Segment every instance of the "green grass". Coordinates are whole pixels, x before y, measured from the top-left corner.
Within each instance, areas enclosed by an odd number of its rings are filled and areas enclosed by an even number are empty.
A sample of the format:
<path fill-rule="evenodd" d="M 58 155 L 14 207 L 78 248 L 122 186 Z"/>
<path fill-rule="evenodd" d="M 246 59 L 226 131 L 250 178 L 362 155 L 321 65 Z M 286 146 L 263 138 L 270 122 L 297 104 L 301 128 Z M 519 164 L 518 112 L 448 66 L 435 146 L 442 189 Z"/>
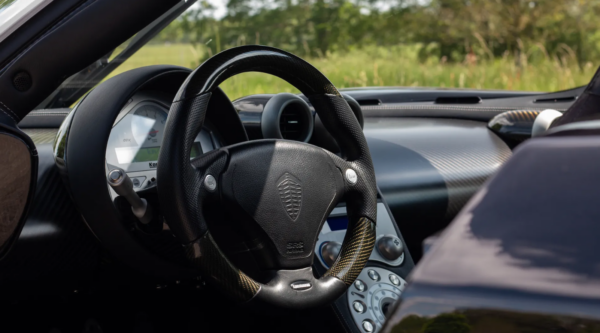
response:
<path fill-rule="evenodd" d="M 572 57 L 554 58 L 533 53 L 527 58 L 523 58 L 519 66 L 512 56 L 500 59 L 486 60 L 484 55 L 474 58 L 470 62 L 456 63 L 446 63 L 435 58 L 419 61 L 417 55 L 416 47 L 399 46 L 394 48 L 374 47 L 342 53 L 334 53 L 322 58 L 305 59 L 325 74 L 338 88 L 378 86 L 427 87 L 463 88 L 539 91 L 557 91 L 587 84 L 595 72 L 596 66 L 590 63 L 583 65 L 581 69 Z M 184 44 L 171 44 L 169 45 L 147 45 L 118 68 L 111 76 L 138 67 L 157 64 L 171 64 L 192 68 L 198 65 L 198 60 L 204 56 L 202 52 Z M 264 93 L 297 92 L 294 88 L 282 80 L 266 74 L 258 73 L 246 73 L 226 80 L 221 86 L 232 100 L 246 95 Z"/>

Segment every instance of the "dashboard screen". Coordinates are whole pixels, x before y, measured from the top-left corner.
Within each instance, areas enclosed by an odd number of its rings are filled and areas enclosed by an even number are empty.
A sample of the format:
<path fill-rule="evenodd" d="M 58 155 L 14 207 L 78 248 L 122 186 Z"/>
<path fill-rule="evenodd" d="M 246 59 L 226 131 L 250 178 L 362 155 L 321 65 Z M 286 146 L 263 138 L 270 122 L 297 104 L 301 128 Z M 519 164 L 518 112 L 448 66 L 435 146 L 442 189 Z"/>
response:
<path fill-rule="evenodd" d="M 157 161 L 158 159 L 160 147 L 141 148 L 125 147 L 120 148 L 115 148 L 116 155 L 119 163 L 124 164 L 135 162 Z"/>
<path fill-rule="evenodd" d="M 107 169 L 119 168 L 128 172 L 143 172 L 156 170 L 166 122 L 168 113 L 166 107 L 151 101 L 143 101 L 132 107 L 130 111 L 115 123 L 109 137 L 106 154 Z M 205 151 L 215 149 L 209 132 L 202 131 L 198 136 L 191 149 L 190 158 L 198 157 Z"/>
<path fill-rule="evenodd" d="M 156 168 L 165 125 L 167 118 L 167 109 L 160 105 L 152 102 L 142 102 L 133 107 L 113 128 L 110 135 L 108 143 L 106 156 L 107 164 L 120 168 L 128 172 L 148 170 Z"/>
<path fill-rule="evenodd" d="M 140 162 L 144 162 L 157 161 L 159 156 L 160 147 L 149 147 L 145 148 L 127 147 L 122 147 L 118 148 L 115 148 L 115 151 L 117 158 L 119 164 L 127 164 Z M 200 142 L 194 142 L 192 148 L 190 157 L 193 158 L 201 155 L 201 151 Z"/>

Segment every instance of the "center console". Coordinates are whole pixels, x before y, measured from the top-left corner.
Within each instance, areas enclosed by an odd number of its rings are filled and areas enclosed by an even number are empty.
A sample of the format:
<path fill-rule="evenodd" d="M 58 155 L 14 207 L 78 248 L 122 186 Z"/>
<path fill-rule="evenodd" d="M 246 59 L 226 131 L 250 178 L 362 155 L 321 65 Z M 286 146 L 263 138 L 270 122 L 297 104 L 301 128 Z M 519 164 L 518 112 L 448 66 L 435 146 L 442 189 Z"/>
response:
<path fill-rule="evenodd" d="M 403 238 L 387 205 L 380 195 L 377 207 L 376 243 L 373 251 L 366 266 L 344 296 L 340 297 L 333 305 L 335 314 L 348 332 L 377 333 L 383 326 L 387 315 L 391 314 L 394 304 L 399 298 L 406 285 L 405 279 L 414 266 L 413 260 L 405 245 Z M 348 226 L 348 219 L 345 206 L 338 206 L 332 212 L 319 235 L 315 250 L 315 254 L 318 259 L 315 263 L 317 273 L 323 274 L 337 258 Z"/>

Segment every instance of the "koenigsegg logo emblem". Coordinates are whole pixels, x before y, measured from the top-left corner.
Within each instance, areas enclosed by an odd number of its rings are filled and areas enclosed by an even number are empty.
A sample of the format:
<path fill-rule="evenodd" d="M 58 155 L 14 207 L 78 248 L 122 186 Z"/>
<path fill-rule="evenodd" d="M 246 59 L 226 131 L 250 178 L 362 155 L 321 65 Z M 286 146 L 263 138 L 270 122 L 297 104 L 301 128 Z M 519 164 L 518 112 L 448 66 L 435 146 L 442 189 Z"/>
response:
<path fill-rule="evenodd" d="M 298 218 L 301 209 L 302 197 L 302 188 L 299 180 L 290 174 L 286 172 L 278 181 L 278 185 L 277 185 L 280 197 L 280 198 L 289 217 L 294 221 Z"/>

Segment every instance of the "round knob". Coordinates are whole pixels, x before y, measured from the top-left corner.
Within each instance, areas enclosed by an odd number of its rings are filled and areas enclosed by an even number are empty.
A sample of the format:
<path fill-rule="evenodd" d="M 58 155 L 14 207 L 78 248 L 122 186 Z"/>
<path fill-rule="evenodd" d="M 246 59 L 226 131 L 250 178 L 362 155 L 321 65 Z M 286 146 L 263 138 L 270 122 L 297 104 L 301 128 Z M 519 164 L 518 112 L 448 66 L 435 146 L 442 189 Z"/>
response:
<path fill-rule="evenodd" d="M 119 183 L 123 177 L 124 176 L 124 172 L 122 170 L 118 169 L 111 170 L 108 176 L 108 179 L 111 184 L 115 184 L 115 185 Z"/>
<path fill-rule="evenodd" d="M 338 242 L 332 241 L 331 241 L 322 246 L 321 250 L 321 254 L 324 261 L 329 267 L 331 267 L 337 258 L 340 252 L 342 244 Z"/>
<path fill-rule="evenodd" d="M 399 258 L 403 254 L 404 248 L 402 241 L 398 237 L 390 235 L 388 235 L 379 239 L 377 246 L 378 251 L 380 255 L 388 260 L 393 261 Z"/>

